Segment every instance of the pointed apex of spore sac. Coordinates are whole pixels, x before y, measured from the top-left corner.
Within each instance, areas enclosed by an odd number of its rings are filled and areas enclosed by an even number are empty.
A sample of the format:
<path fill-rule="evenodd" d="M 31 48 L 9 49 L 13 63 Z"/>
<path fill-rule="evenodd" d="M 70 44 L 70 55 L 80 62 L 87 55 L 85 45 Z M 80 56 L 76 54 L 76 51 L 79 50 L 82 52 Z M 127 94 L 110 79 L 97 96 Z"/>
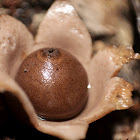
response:
<path fill-rule="evenodd" d="M 46 48 L 41 50 L 40 49 L 41 55 L 42 57 L 46 58 L 57 57 L 60 53 L 58 49 L 54 48 Z"/>

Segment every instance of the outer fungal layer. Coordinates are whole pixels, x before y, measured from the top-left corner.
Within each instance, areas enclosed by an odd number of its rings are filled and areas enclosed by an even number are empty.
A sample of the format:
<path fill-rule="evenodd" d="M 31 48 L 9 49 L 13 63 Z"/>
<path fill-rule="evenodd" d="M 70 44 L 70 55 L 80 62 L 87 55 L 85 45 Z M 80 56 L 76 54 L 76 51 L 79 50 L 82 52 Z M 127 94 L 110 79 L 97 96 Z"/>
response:
<path fill-rule="evenodd" d="M 31 54 L 24 60 L 19 69 L 16 76 L 16 80 L 27 94 L 32 102 L 39 117 L 49 120 L 58 121 L 63 120 L 70 119 L 74 117 L 81 112 L 85 105 L 86 104 L 88 95 L 87 92 L 88 81 L 87 76 L 85 70 L 78 60 L 69 53 L 61 49 L 51 48 L 46 48 L 44 49 L 38 50 Z"/>
<path fill-rule="evenodd" d="M 33 37 L 25 26 L 20 22 L 12 17 L 11 17 L 7 15 L 0 15 L 0 54 L 1 52 L 0 59 L 0 71 L 7 73 L 11 76 L 14 77 L 16 74 L 16 70 L 17 72 L 18 68 L 25 57 L 28 55 L 34 42 Z M 21 27 L 22 29 L 22 34 L 21 31 Z M 18 25 L 17 23 L 18 21 Z"/>

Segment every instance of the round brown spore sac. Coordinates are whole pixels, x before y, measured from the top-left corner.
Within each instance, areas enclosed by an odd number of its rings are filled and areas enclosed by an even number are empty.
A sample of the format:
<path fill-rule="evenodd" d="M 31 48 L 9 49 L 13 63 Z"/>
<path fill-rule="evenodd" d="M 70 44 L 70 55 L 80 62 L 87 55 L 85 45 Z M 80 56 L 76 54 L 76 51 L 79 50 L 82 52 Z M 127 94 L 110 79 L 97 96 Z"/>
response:
<path fill-rule="evenodd" d="M 16 76 L 16 80 L 19 84 L 22 87 L 29 97 L 39 117 L 40 117 L 47 120 L 57 121 L 61 121 L 70 119 L 78 115 L 84 108 L 86 104 L 88 97 L 88 88 L 87 90 L 88 80 L 87 75 L 85 70 L 78 60 L 73 56 L 69 53 L 61 49 L 51 48 L 44 48 L 46 49 L 41 49 L 32 53 L 24 60 L 19 69 Z"/>

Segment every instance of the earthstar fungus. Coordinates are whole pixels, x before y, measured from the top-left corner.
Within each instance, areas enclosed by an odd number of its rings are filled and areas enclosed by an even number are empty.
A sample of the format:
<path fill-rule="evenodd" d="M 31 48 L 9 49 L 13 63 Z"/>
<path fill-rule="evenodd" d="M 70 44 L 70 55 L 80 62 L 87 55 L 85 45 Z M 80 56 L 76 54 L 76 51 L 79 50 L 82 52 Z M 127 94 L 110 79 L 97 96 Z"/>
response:
<path fill-rule="evenodd" d="M 83 139 L 85 138 L 89 123 L 93 122 L 114 110 L 127 109 L 133 105 L 132 96 L 131 92 L 133 89 L 132 85 L 120 78 L 116 76 L 118 72 L 121 68 L 123 64 L 128 62 L 132 59 L 139 59 L 139 55 L 134 53 L 132 49 L 127 49 L 122 47 L 118 48 L 112 47 L 108 47 L 98 52 L 92 57 L 92 42 L 89 34 L 83 22 L 81 21 L 73 7 L 70 3 L 64 0 L 56 0 L 53 4 L 48 11 L 40 25 L 36 38 L 34 40 L 31 34 L 23 24 L 17 20 L 7 15 L 0 16 L 0 35 L 0 92 L 6 99 L 7 103 L 14 114 L 22 120 L 22 121 L 29 122 L 37 129 L 41 132 L 56 136 L 63 139 Z M 28 55 L 37 50 L 44 48 L 49 48 L 50 46 L 53 47 L 63 49 L 69 52 L 76 57 L 85 69 L 88 77 L 88 99 L 87 104 L 84 110 L 76 117 L 72 119 L 66 121 L 56 122 L 43 120 L 39 119 L 34 109 L 34 108 L 25 92 L 18 84 L 15 80 L 15 76 L 22 62 Z M 4 110 L 0 110 L 1 113 Z"/>

